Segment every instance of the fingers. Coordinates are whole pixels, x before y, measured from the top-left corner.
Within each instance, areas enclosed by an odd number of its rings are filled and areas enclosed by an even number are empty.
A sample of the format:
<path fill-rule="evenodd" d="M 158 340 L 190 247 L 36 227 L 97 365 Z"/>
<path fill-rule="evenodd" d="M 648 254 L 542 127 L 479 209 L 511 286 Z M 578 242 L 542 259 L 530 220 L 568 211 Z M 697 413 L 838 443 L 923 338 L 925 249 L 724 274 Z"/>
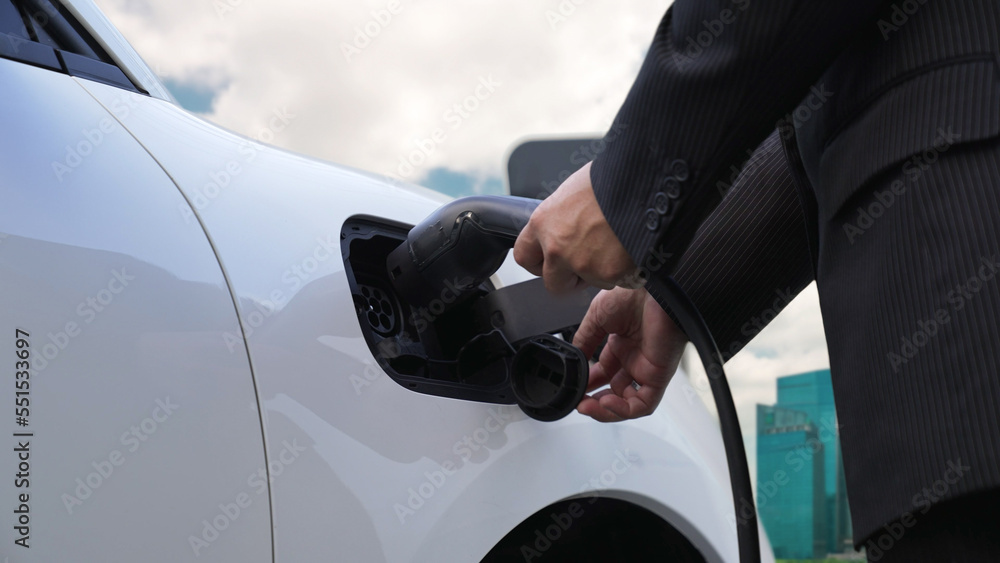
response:
<path fill-rule="evenodd" d="M 665 390 L 644 386 L 637 390 L 631 385 L 627 385 L 624 396 L 617 394 L 613 389 L 605 389 L 584 398 L 577 407 L 578 412 L 601 422 L 618 422 L 642 417 L 651 414 L 662 399 Z"/>
<path fill-rule="evenodd" d="M 610 375 L 599 363 L 591 366 L 586 392 L 591 392 L 608 384 L 611 379 Z"/>
<path fill-rule="evenodd" d="M 614 288 L 616 284 L 608 282 L 601 278 L 588 273 L 578 273 L 579 278 L 584 286 L 588 285 L 594 287 L 605 290 L 609 290 Z"/>
<path fill-rule="evenodd" d="M 580 349 L 588 359 L 592 357 L 601 343 L 608 334 L 608 332 L 603 325 L 603 315 L 600 313 L 602 301 L 606 298 L 606 293 L 602 291 L 593 299 L 573 338 L 573 345 Z"/>
<path fill-rule="evenodd" d="M 606 345 L 602 351 L 597 363 L 606 374 L 617 376 L 618 372 L 623 372 L 625 359 L 619 352 L 620 336 L 616 334 L 611 334 Z M 606 322 L 605 329 L 614 332 L 614 327 L 609 328 Z M 613 380 L 613 377 L 608 380 Z"/>
<path fill-rule="evenodd" d="M 536 208 L 514 244 L 514 257 L 517 263 L 533 274 L 544 278 L 547 289 L 554 293 L 564 293 L 580 287 L 584 283 L 604 289 L 612 288 L 616 280 L 630 276 L 637 268 L 607 221 L 594 194 L 589 175 L 589 165 L 585 165 L 561 184 L 559 188 Z M 625 283 L 629 287 L 636 286 L 636 282 L 630 281 Z"/>
<path fill-rule="evenodd" d="M 546 259 L 544 259 L 542 266 L 542 275 L 546 289 L 553 294 L 564 294 L 569 293 L 578 288 L 582 281 L 568 263 L 551 255 Z"/>
<path fill-rule="evenodd" d="M 619 422 L 623 420 L 620 416 L 602 406 L 599 399 L 594 397 L 585 396 L 578 406 L 577 409 L 579 413 L 592 418 L 601 422 Z"/>
<path fill-rule="evenodd" d="M 538 235 L 538 231 L 535 226 L 536 222 L 529 221 L 514 243 L 513 254 L 516 262 L 534 275 L 543 277 L 546 289 L 555 294 L 563 294 L 578 290 L 590 285 L 604 289 L 611 289 L 613 285 L 587 275 L 587 279 L 580 278 L 568 262 L 552 252 L 546 255 L 545 248 Z"/>
<path fill-rule="evenodd" d="M 645 273 L 641 268 L 636 268 L 635 270 L 617 280 L 614 285 L 620 287 L 627 289 L 638 289 L 644 287 L 646 282 Z"/>
<path fill-rule="evenodd" d="M 630 290 L 614 289 L 599 292 L 597 296 L 592 300 L 585 316 L 575 334 L 573 344 L 584 352 L 588 358 L 592 357 L 597 348 L 609 334 L 615 334 L 628 338 L 634 330 L 637 319 L 641 314 L 640 304 L 637 299 L 642 296 Z M 602 352 L 602 362 L 605 360 Z"/>
<path fill-rule="evenodd" d="M 637 390 L 633 389 L 635 392 L 624 398 L 626 406 L 623 410 L 616 411 L 625 418 L 637 418 L 650 415 L 656 408 L 662 399 L 665 391 L 665 387 L 654 385 L 643 385 Z"/>
<path fill-rule="evenodd" d="M 533 222 L 530 219 L 516 240 L 513 249 L 513 254 L 516 262 L 534 275 L 539 276 L 543 276 L 543 269 L 544 253 Z"/>
<path fill-rule="evenodd" d="M 636 382 L 632 375 L 629 374 L 623 370 L 620 370 L 615 376 L 611 378 L 609 382 L 611 391 L 616 395 L 620 397 L 627 398 L 629 393 L 634 394 L 637 388 L 632 385 Z"/>
<path fill-rule="evenodd" d="M 631 399 L 627 399 L 617 395 L 611 389 L 606 389 L 585 398 L 578 407 L 578 412 L 601 422 L 619 422 L 645 415 L 638 414 L 639 410 L 632 407 L 630 403 Z M 635 390 L 630 385 L 629 389 Z"/>
<path fill-rule="evenodd" d="M 592 367 L 588 388 L 588 394 L 607 383 L 609 387 L 584 398 L 578 406 L 578 412 L 602 422 L 615 422 L 647 416 L 653 412 L 661 401 L 670 378 L 663 376 L 663 369 L 655 366 L 644 359 L 625 358 L 626 365 L 615 351 L 614 342 L 609 342 L 602 353 L 601 361 Z"/>
<path fill-rule="evenodd" d="M 597 398 L 600 408 L 605 412 L 605 418 L 615 417 L 622 421 L 638 417 L 631 414 L 628 400 L 616 394 L 610 390 L 606 390 L 597 394 Z"/>

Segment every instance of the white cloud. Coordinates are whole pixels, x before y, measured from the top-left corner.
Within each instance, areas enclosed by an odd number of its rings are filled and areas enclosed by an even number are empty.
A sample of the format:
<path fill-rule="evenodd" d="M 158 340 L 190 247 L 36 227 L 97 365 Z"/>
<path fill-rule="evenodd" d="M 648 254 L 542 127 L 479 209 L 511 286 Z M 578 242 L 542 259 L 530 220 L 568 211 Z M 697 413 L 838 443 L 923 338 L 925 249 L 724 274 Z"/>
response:
<path fill-rule="evenodd" d="M 446 136 L 409 179 L 417 179 L 430 168 L 440 166 L 481 176 L 501 174 L 504 159 L 511 146 L 525 136 L 604 132 L 636 75 L 642 56 L 670 0 L 642 0 L 624 4 L 602 0 L 477 0 L 458 3 L 446 0 L 399 0 L 395 15 L 388 12 L 389 0 L 334 2 L 326 0 L 100 0 L 96 1 L 154 69 L 163 76 L 220 90 L 209 119 L 236 131 L 251 135 L 260 129 L 274 108 L 285 108 L 297 116 L 295 122 L 275 139 L 275 144 L 332 161 L 378 172 L 395 171 L 399 160 L 417 148 L 415 142 L 430 138 L 437 128 Z M 474 93 L 481 80 L 491 78 L 498 85 L 468 118 L 446 120 L 445 112 Z M 344 54 L 345 45 L 362 45 L 348 58 Z M 569 14 L 561 21 L 551 16 L 561 12 Z"/>

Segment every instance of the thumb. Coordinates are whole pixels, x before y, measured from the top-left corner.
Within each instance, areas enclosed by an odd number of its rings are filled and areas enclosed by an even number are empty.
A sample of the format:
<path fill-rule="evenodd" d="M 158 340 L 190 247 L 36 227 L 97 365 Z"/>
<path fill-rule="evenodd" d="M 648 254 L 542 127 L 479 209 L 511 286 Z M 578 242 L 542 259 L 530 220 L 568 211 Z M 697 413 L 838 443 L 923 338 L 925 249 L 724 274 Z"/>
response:
<path fill-rule="evenodd" d="M 516 239 L 513 248 L 513 257 L 518 264 L 531 273 L 537 276 L 542 276 L 543 272 L 544 256 L 543 250 L 535 228 L 535 223 L 529 219 L 528 223 L 523 228 Z"/>
<path fill-rule="evenodd" d="M 591 302 L 588 310 L 574 336 L 573 345 L 580 349 L 588 359 L 592 357 L 598 347 L 609 334 L 607 323 L 609 317 L 605 312 L 604 302 L 610 297 L 609 291 L 605 290 L 600 292 Z"/>

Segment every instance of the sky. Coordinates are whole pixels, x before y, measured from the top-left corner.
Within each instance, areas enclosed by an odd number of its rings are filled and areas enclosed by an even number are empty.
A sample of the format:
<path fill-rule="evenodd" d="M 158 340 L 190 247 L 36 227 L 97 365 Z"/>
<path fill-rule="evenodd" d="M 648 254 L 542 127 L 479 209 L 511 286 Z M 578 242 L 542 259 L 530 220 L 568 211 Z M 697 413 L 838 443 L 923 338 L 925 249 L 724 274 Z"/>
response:
<path fill-rule="evenodd" d="M 626 95 L 669 0 L 465 0 L 351 0 L 95 0 L 184 106 L 220 126 L 256 137 L 276 111 L 290 117 L 290 125 L 273 136 L 272 144 L 319 158 L 411 181 L 456 196 L 478 193 L 506 193 L 503 175 L 506 156 L 523 139 L 598 136 L 607 130 Z M 751 471 L 755 473 L 755 404 L 776 401 L 776 377 L 829 367 L 816 290 L 813 284 L 726 367 L 750 456 Z M 689 354 L 688 365 L 696 382 L 703 381 L 696 356 Z M 418 163 L 406 162 L 415 149 L 426 155 Z M 697 385 L 710 407 L 712 401 L 705 384 Z"/>

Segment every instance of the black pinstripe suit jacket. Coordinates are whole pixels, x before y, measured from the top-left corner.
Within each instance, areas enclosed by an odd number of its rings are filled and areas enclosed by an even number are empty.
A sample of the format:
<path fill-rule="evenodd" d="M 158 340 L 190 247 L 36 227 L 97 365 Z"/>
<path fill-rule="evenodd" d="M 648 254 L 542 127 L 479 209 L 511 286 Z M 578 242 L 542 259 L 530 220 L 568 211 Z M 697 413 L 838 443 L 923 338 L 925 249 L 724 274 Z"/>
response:
<path fill-rule="evenodd" d="M 656 296 L 656 278 L 671 272 L 696 300 L 726 357 L 734 354 L 770 320 L 760 312 L 780 309 L 813 278 L 818 280 L 831 359 L 855 536 L 858 544 L 904 513 L 922 514 L 932 488 L 956 462 L 970 468 L 934 502 L 1000 486 L 1000 328 L 1000 282 L 976 292 L 968 307 L 948 304 L 962 283 L 1000 253 L 1000 163 L 1000 39 L 1000 3 L 995 0 L 904 0 L 894 3 L 841 1 L 819 3 L 775 0 L 676 1 L 663 20 L 634 86 L 615 121 L 616 136 L 592 165 L 592 180 L 602 211 L 637 264 L 654 254 L 673 253 L 673 262 L 653 272 L 649 288 Z M 911 358 L 907 342 L 943 310 L 951 316 Z"/>

